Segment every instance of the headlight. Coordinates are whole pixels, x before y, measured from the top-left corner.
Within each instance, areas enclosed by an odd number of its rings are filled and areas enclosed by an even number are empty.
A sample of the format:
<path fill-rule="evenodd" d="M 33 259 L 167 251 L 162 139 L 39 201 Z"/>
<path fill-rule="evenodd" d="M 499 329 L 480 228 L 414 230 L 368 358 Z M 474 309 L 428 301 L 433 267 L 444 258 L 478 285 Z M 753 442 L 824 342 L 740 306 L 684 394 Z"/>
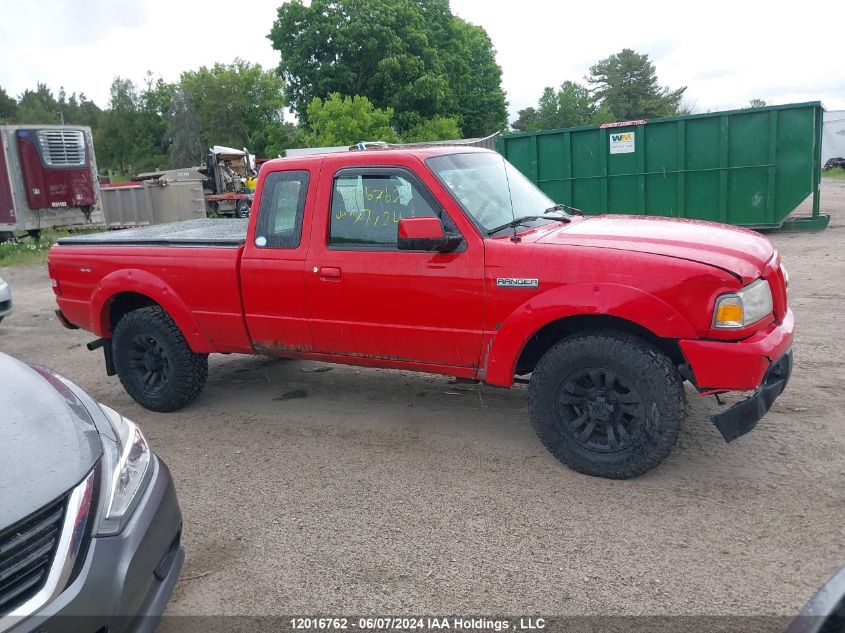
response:
<path fill-rule="evenodd" d="M 117 438 L 117 443 L 101 436 L 104 449 L 104 461 L 109 482 L 106 492 L 107 498 L 99 529 L 100 534 L 116 534 L 121 530 L 126 520 L 130 516 L 140 492 L 145 486 L 152 455 L 144 436 L 135 424 L 105 405 L 99 404 L 101 409 L 109 420 Z"/>
<path fill-rule="evenodd" d="M 773 304 L 770 286 L 766 280 L 761 279 L 736 292 L 722 295 L 716 300 L 713 322 L 714 328 L 727 329 L 739 329 L 750 325 L 770 314 L 773 309 Z"/>

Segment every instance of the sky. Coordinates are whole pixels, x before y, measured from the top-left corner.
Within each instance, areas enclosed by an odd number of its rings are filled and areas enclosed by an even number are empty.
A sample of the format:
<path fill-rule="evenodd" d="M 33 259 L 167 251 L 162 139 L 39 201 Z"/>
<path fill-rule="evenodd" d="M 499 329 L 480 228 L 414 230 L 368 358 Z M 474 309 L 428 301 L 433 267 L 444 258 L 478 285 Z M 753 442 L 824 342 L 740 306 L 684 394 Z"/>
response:
<path fill-rule="evenodd" d="M 842 19 L 809 3 L 751 2 L 741 0 L 700 3 L 609 0 L 577 3 L 543 0 L 450 0 L 453 13 L 486 29 L 497 51 L 512 121 L 519 109 L 536 103 L 545 86 L 557 86 L 566 80 L 582 81 L 592 64 L 626 47 L 649 55 L 655 64 L 660 84 L 672 87 L 687 86 L 686 99 L 697 113 L 742 107 L 753 97 L 775 104 L 820 100 L 829 110 L 845 109 L 845 66 L 841 53 Z M 110 82 L 117 74 L 141 84 L 148 70 L 168 81 L 176 81 L 182 71 L 240 58 L 273 69 L 280 59 L 267 38 L 281 0 L 255 0 L 244 4 L 215 0 L 189 3 L 177 0 L 0 0 L 0 86 L 15 97 L 38 82 L 47 83 L 56 93 L 61 85 L 69 92 L 83 92 L 101 107 L 107 106 Z"/>

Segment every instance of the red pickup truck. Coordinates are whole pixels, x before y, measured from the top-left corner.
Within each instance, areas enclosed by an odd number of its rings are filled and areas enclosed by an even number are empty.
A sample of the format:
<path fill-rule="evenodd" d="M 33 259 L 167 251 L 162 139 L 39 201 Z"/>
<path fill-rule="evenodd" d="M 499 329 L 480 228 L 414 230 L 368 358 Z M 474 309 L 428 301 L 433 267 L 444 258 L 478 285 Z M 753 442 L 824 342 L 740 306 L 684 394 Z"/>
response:
<path fill-rule="evenodd" d="M 258 354 L 430 372 L 507 387 L 530 376 L 528 396 L 531 421 L 545 446 L 564 463 L 585 474 L 616 478 L 634 477 L 658 465 L 674 447 L 685 415 L 685 380 L 701 394 L 751 390 L 752 395 L 711 419 L 728 442 L 751 430 L 786 386 L 790 373 L 794 317 L 787 304 L 787 274 L 769 240 L 755 232 L 717 224 L 655 217 L 583 216 L 556 204 L 495 152 L 452 147 L 371 150 L 273 160 L 262 167 L 251 217 L 247 220 L 203 220 L 64 238 L 49 252 L 49 269 L 63 325 L 84 328 L 99 336 L 88 348 L 104 348 L 107 374 L 117 374 L 128 393 L 143 406 L 161 412 L 179 409 L 194 400 L 207 382 L 209 352 Z"/>

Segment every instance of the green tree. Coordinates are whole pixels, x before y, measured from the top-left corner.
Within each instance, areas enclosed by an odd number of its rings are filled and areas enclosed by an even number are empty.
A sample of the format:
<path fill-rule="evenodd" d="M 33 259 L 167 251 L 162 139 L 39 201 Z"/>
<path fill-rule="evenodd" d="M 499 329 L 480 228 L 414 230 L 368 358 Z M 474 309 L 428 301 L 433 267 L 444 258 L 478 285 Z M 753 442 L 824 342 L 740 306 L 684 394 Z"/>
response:
<path fill-rule="evenodd" d="M 696 113 L 697 109 L 697 101 L 691 101 L 683 100 L 678 107 L 677 112 L 678 115 L 687 116 Z"/>
<path fill-rule="evenodd" d="M 183 91 L 178 85 L 174 90 L 170 104 L 170 109 L 167 116 L 167 136 L 169 140 L 168 155 L 168 163 L 171 168 L 201 164 L 207 149 L 202 140 L 197 123 L 195 110 L 191 96 Z"/>
<path fill-rule="evenodd" d="M 494 48 L 488 35 L 482 27 L 471 24 L 457 17 L 453 17 L 452 25 L 458 36 L 445 42 L 444 47 L 451 43 L 452 54 L 446 57 L 447 70 L 455 101 L 449 109 L 467 137 L 483 137 L 502 130 L 506 127 L 507 115 L 507 103 L 504 92 L 501 87 L 501 68 L 496 61 Z"/>
<path fill-rule="evenodd" d="M 558 127 L 557 123 L 559 106 L 556 93 L 552 87 L 546 87 L 538 101 L 536 129 L 548 129 Z"/>
<path fill-rule="evenodd" d="M 273 71 L 264 71 L 261 66 L 237 59 L 231 64 L 216 64 L 210 68 L 204 66 L 197 70 L 182 73 L 180 80 L 180 89 L 190 99 L 203 146 L 222 145 L 238 148 L 246 147 L 255 154 L 262 155 L 267 151 L 265 146 L 250 146 L 255 142 L 261 143 L 265 137 L 255 133 L 282 121 L 282 109 L 284 105 L 283 82 Z"/>
<path fill-rule="evenodd" d="M 514 121 L 511 124 L 512 129 L 517 132 L 526 132 L 538 129 L 537 122 L 539 114 L 534 107 L 530 106 L 518 111 L 518 118 Z"/>
<path fill-rule="evenodd" d="M 752 108 L 766 107 L 767 103 L 766 101 L 758 98 L 754 98 L 749 101 L 749 105 L 746 107 Z"/>
<path fill-rule="evenodd" d="M 454 16 L 449 9 L 448 0 L 314 0 L 306 7 L 301 0 L 294 0 L 281 6 L 269 37 L 281 57 L 279 71 L 286 83 L 286 94 L 294 111 L 306 124 L 310 104 L 314 98 L 325 99 L 332 93 L 364 96 L 378 109 L 393 108 L 395 126 L 403 132 L 437 116 L 454 117 L 467 135 L 482 135 L 502 129 L 506 122 L 506 104 L 501 85 L 501 70 L 495 61 L 495 53 L 485 31 Z"/>
<path fill-rule="evenodd" d="M 579 126 L 593 123 L 597 110 L 593 103 L 588 89 L 582 85 L 571 81 L 565 81 L 556 92 L 552 87 L 546 87 L 538 102 L 537 109 L 532 107 L 519 111 L 519 117 L 512 125 L 513 129 L 519 131 L 531 131 Z"/>
<path fill-rule="evenodd" d="M 169 109 L 174 87 L 160 79 L 156 80 L 148 73 L 144 87 L 140 90 L 131 80 L 119 77 L 114 78 L 111 88 L 108 108 L 100 114 L 94 134 L 94 141 L 99 167 L 113 170 L 120 174 L 130 176 L 143 172 L 164 168 L 167 163 L 167 154 L 170 141 L 167 136 L 167 123 L 165 117 Z"/>
<path fill-rule="evenodd" d="M 139 119 L 138 124 L 138 137 L 135 144 L 140 150 L 148 153 L 150 163 L 160 167 L 167 163 L 167 157 L 170 141 L 168 134 L 168 125 L 167 116 L 171 109 L 171 104 L 176 86 L 166 82 L 160 77 L 154 79 L 153 74 L 148 71 L 144 82 L 144 86 L 139 95 L 138 110 Z"/>
<path fill-rule="evenodd" d="M 315 97 L 307 107 L 307 115 L 309 131 L 306 140 L 310 146 L 333 146 L 350 145 L 362 141 L 377 141 L 396 142 L 396 134 L 390 123 L 393 116 L 393 110 L 389 108 L 383 110 L 375 107 L 365 96 L 345 97 L 333 92 L 324 102 Z"/>
<path fill-rule="evenodd" d="M 607 123 L 611 123 L 617 121 L 617 120 L 606 106 L 602 105 L 596 110 L 592 119 L 591 124 L 598 125 Z"/>
<path fill-rule="evenodd" d="M 95 103 L 87 99 L 86 94 L 80 93 L 78 97 L 74 92 L 68 98 L 63 87 L 60 89 L 58 102 L 62 118 L 66 124 L 73 125 L 83 125 L 95 128 L 100 114 L 101 110 Z"/>
<path fill-rule="evenodd" d="M 0 87 L 0 123 L 10 123 L 15 121 L 17 112 L 17 102 L 14 98 L 10 97 L 2 87 Z"/>
<path fill-rule="evenodd" d="M 57 98 L 46 84 L 37 83 L 35 90 L 26 90 L 17 102 L 9 96 L 0 87 L 0 121 L 6 120 L 24 124 L 55 124 L 82 125 L 95 127 L 101 110 L 93 102 L 88 100 L 84 93 L 67 95 L 64 87 L 60 87 Z"/>
<path fill-rule="evenodd" d="M 596 111 L 588 89 L 582 85 L 571 81 L 564 81 L 557 94 L 558 106 L 558 119 L 559 127 L 571 127 L 585 125 L 591 123 Z"/>
<path fill-rule="evenodd" d="M 659 85 L 654 64 L 650 60 L 648 54 L 639 54 L 627 48 L 600 61 L 590 68 L 590 76 L 585 79 L 593 86 L 591 92 L 595 104 L 606 107 L 616 120 L 625 120 L 670 116 L 678 113 L 686 87 L 673 90 Z"/>
<path fill-rule="evenodd" d="M 16 122 L 22 124 L 57 124 L 61 123 L 60 105 L 47 85 L 39 82 L 34 91 L 28 89 L 19 97 Z"/>
<path fill-rule="evenodd" d="M 110 89 L 110 98 L 108 106 L 100 115 L 94 137 L 94 143 L 99 167 L 116 170 L 119 174 L 131 175 L 134 160 L 137 155 L 135 141 L 138 130 L 139 95 L 135 84 L 130 80 L 115 76 Z"/>
<path fill-rule="evenodd" d="M 304 147 L 307 143 L 306 135 L 303 130 L 294 123 L 281 121 L 283 122 L 274 122 L 255 132 L 252 138 L 250 147 L 264 147 L 260 153 L 256 150 L 257 155 L 270 158 L 283 155 L 284 151 L 291 148 Z"/>
<path fill-rule="evenodd" d="M 412 143 L 443 140 L 452 140 L 461 138 L 461 129 L 458 125 L 457 120 L 450 117 L 436 116 L 431 119 L 425 120 L 408 130 L 402 134 L 402 141 L 408 143 Z"/>

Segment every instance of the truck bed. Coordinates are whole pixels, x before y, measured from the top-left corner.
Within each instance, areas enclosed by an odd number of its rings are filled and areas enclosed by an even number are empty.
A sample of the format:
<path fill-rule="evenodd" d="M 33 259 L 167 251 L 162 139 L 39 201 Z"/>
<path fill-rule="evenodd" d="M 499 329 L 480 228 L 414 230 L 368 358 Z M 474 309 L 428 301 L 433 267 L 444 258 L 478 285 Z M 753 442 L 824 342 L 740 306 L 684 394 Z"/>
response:
<path fill-rule="evenodd" d="M 58 240 L 59 245 L 151 246 L 221 247 L 237 248 L 245 243 L 248 219 L 221 219 L 201 218 L 185 221 L 144 227 L 65 237 Z"/>

